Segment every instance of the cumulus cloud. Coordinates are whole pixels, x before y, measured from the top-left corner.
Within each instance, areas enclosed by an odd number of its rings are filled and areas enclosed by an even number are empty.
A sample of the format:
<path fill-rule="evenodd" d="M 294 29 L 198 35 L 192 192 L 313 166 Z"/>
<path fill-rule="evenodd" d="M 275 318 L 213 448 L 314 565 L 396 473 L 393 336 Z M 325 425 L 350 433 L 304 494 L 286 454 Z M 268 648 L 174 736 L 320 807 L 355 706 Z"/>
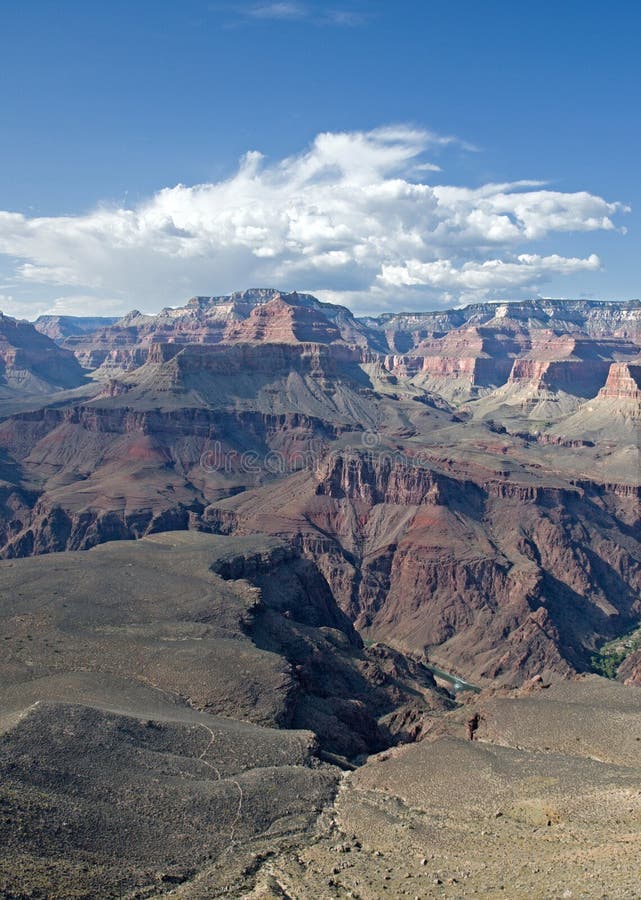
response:
<path fill-rule="evenodd" d="M 400 287 L 421 285 L 450 291 L 482 291 L 530 286 L 540 283 L 553 274 L 572 274 L 584 271 L 594 271 L 600 269 L 600 259 L 595 253 L 586 258 L 568 258 L 557 255 L 542 256 L 533 254 L 520 254 L 513 263 L 498 259 L 491 259 L 480 262 L 468 262 L 457 268 L 450 260 L 441 259 L 426 264 L 414 259 L 403 266 L 383 266 L 380 280 L 385 284 Z"/>
<path fill-rule="evenodd" d="M 350 300 L 358 309 L 386 305 L 392 309 L 405 290 L 416 296 L 415 305 L 492 297 L 513 289 L 532 291 L 553 277 L 596 271 L 601 263 L 592 252 L 581 258 L 537 254 L 531 243 L 565 232 L 614 231 L 616 217 L 627 208 L 584 191 L 572 193 L 546 189 L 540 182 L 523 181 L 470 188 L 427 183 L 435 164 L 427 156 L 456 143 L 457 139 L 406 126 L 390 126 L 366 132 L 321 133 L 305 152 L 272 163 L 255 151 L 246 154 L 233 176 L 219 182 L 165 188 L 132 209 L 102 206 L 84 215 L 35 218 L 0 210 L 0 253 L 11 259 L 15 286 L 55 286 L 68 308 L 75 294 L 84 297 L 78 309 L 87 310 L 86 296 L 119 301 L 123 311 L 133 306 L 149 310 L 180 302 L 193 293 L 222 292 L 256 284 L 312 291 L 339 301 Z"/>

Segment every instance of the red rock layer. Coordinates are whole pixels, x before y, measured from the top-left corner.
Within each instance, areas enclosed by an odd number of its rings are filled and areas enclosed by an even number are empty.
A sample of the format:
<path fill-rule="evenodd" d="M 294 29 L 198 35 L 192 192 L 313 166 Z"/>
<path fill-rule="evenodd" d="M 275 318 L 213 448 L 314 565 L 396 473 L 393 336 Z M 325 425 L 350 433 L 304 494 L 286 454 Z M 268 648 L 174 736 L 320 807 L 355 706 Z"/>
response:
<path fill-rule="evenodd" d="M 609 363 L 601 360 L 564 360 L 556 361 L 529 359 L 516 359 L 513 364 L 508 383 L 512 384 L 523 383 L 530 384 L 538 389 L 554 392 L 559 390 L 582 397 L 595 397 L 604 383 L 609 369 Z"/>
<path fill-rule="evenodd" d="M 599 396 L 605 398 L 631 400 L 641 402 L 641 366 L 627 363 L 615 363 L 610 366 L 608 377 L 605 385 L 600 392 Z"/>
<path fill-rule="evenodd" d="M 287 343 L 312 342 L 325 344 L 341 340 L 340 330 L 324 316 L 316 310 L 287 303 L 282 298 L 278 297 L 262 305 L 255 307 L 248 318 L 243 322 L 226 327 L 224 338 L 226 343 Z"/>
<path fill-rule="evenodd" d="M 618 679 L 628 685 L 641 686 L 641 650 L 635 650 L 624 661 L 620 667 L 617 675 Z"/>
<path fill-rule="evenodd" d="M 563 488 L 482 475 L 459 477 L 429 465 L 413 465 L 402 454 L 370 453 L 333 454 L 317 467 L 314 477 L 293 476 L 292 487 L 254 492 L 203 512 L 204 520 L 218 531 L 267 530 L 290 538 L 319 565 L 343 608 L 366 634 L 413 653 L 425 653 L 433 662 L 473 680 L 515 683 L 545 670 L 563 673 L 588 667 L 597 634 L 611 634 L 622 620 L 641 613 L 641 540 L 629 540 L 624 520 L 638 525 L 638 493 L 617 497 L 613 491 L 591 485 Z"/>
<path fill-rule="evenodd" d="M 347 309 L 330 304 L 324 304 L 309 295 L 257 289 L 222 297 L 195 297 L 182 308 L 164 310 L 157 315 L 144 315 L 135 310 L 111 326 L 99 328 L 90 333 L 71 334 L 64 340 L 64 346 L 71 350 L 86 369 L 129 371 L 144 363 L 151 348 L 158 344 L 231 344 L 244 342 L 277 343 L 315 342 L 323 343 L 343 342 L 364 348 L 381 346 L 381 338 L 355 319 Z"/>

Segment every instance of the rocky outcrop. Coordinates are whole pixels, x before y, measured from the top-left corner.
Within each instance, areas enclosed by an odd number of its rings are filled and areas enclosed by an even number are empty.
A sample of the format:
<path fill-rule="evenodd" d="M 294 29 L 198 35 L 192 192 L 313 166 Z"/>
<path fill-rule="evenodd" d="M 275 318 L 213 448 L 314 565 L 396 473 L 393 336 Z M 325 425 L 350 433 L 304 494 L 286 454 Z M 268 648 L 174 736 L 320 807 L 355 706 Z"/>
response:
<path fill-rule="evenodd" d="M 141 508 L 131 511 L 120 509 L 105 510 L 94 508 L 72 511 L 61 506 L 51 506 L 47 498 L 37 502 L 31 510 L 24 510 L 20 529 L 7 534 L 7 541 L 1 554 L 2 558 L 13 559 L 72 550 L 86 550 L 109 541 L 138 539 L 150 534 L 171 530 L 187 530 L 194 521 L 194 514 L 198 507 L 195 503 L 193 511 L 183 504 L 171 508 Z"/>
<path fill-rule="evenodd" d="M 498 360 L 482 357 L 436 356 L 429 356 L 422 359 L 421 374 L 437 378 L 449 380 L 454 379 L 464 381 L 472 387 L 483 386 L 487 387 L 503 384 L 511 368 L 511 361 L 503 360 Z"/>
<path fill-rule="evenodd" d="M 266 303 L 255 307 L 245 321 L 226 327 L 224 338 L 226 343 L 297 343 L 301 342 L 326 344 L 341 340 L 341 334 L 338 328 L 317 309 L 301 306 L 278 296 Z"/>
<path fill-rule="evenodd" d="M 625 684 L 632 686 L 637 686 L 641 687 L 641 650 L 636 650 L 629 655 L 623 662 L 618 669 L 617 678 Z"/>
<path fill-rule="evenodd" d="M 7 548 L 13 544 L 14 540 L 19 540 L 20 536 L 32 520 L 34 507 L 38 499 L 38 491 L 30 490 L 19 484 L 14 484 L 0 481 L 0 545 Z"/>
<path fill-rule="evenodd" d="M 263 289 L 253 289 L 222 297 L 194 297 L 183 307 L 163 309 L 158 315 L 146 315 L 135 310 L 112 325 L 81 333 L 69 334 L 63 345 L 73 352 L 84 367 L 110 373 L 131 371 L 144 363 L 157 344 L 193 344 L 280 343 L 317 342 L 325 344 L 341 341 L 353 347 L 382 349 L 382 340 L 377 333 L 355 319 L 346 308 L 323 303 L 310 295 Z"/>
<path fill-rule="evenodd" d="M 600 397 L 618 400 L 628 400 L 641 402 L 641 364 L 621 363 L 613 363 L 609 369 L 607 380 L 599 395 Z"/>
<path fill-rule="evenodd" d="M 57 390 L 75 388 L 84 382 L 82 370 L 77 361 L 71 353 L 60 348 L 47 336 L 38 332 L 32 324 L 0 314 L 0 396 L 20 395 L 24 396 L 51 393 Z"/>
<path fill-rule="evenodd" d="M 472 681 L 512 684 L 543 671 L 565 674 L 589 667 L 596 640 L 618 632 L 641 615 L 641 540 L 631 538 L 620 509 L 603 503 L 611 489 L 521 483 L 506 477 L 461 477 L 400 453 L 333 453 L 309 475 L 299 474 L 291 490 L 251 492 L 203 511 L 203 518 L 212 528 L 230 531 L 267 530 L 290 535 L 302 552 L 315 560 L 345 611 L 365 635 L 379 638 L 407 652 L 424 655 L 431 661 Z M 632 495 L 627 501 L 631 512 L 637 501 Z"/>
<path fill-rule="evenodd" d="M 641 460 L 638 455 L 641 448 L 641 365 L 633 362 L 627 363 L 618 362 L 611 364 L 606 382 L 597 395 L 580 406 L 573 415 L 563 419 L 554 426 L 553 433 L 564 438 L 587 438 L 596 444 L 614 446 L 618 445 L 621 462 L 619 472 L 628 482 L 627 488 L 634 490 L 638 484 Z"/>
<path fill-rule="evenodd" d="M 440 337 L 456 329 L 474 326 L 486 326 L 504 328 L 512 323 L 522 331 L 546 329 L 561 334 L 587 335 L 593 339 L 619 338 L 639 344 L 641 340 L 641 300 L 613 303 L 603 301 L 534 299 L 521 301 L 474 304 L 460 309 L 422 313 L 396 313 L 363 319 L 369 328 L 378 330 L 386 335 L 390 349 L 394 352 L 404 354 L 416 347 L 427 338 Z"/>
<path fill-rule="evenodd" d="M 595 361 L 590 363 L 580 360 L 567 360 L 557 361 L 526 359 L 519 359 L 514 361 L 508 382 L 510 385 L 527 384 L 536 390 L 554 392 L 561 391 L 581 397 L 594 397 L 604 383 L 609 369 L 609 363 L 605 361 Z"/>

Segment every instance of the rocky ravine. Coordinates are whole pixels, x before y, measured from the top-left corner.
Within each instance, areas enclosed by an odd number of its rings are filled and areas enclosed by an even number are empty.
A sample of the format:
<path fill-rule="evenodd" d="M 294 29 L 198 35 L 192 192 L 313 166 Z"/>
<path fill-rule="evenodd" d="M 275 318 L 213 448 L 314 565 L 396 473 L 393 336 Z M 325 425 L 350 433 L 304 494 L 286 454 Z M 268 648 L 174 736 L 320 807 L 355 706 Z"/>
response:
<path fill-rule="evenodd" d="M 144 897 L 162 893 L 209 870 L 219 887 L 250 862 L 249 852 L 299 843 L 336 791 L 341 767 L 358 757 L 417 737 L 454 705 L 424 667 L 383 646 L 365 649 L 317 570 L 276 540 L 265 537 L 238 539 L 171 531 L 136 542 L 109 543 L 85 553 L 60 554 L 1 563 L 0 615 L 3 644 L 0 668 L 0 888 L 1 896 L 110 897 L 142 889 Z"/>
<path fill-rule="evenodd" d="M 286 482 L 218 503 L 205 511 L 205 519 L 222 531 L 252 530 L 294 535 L 300 548 L 318 562 L 341 605 L 365 635 L 375 636 L 479 683 L 514 683 L 541 672 L 567 673 L 588 668 L 597 643 L 625 630 L 641 616 L 641 545 L 639 541 L 638 491 L 611 496 L 593 484 L 550 486 L 540 479 L 497 478 L 483 469 L 469 470 L 465 479 L 455 477 L 441 465 L 410 466 L 405 462 L 361 452 L 333 458 L 312 473 L 294 475 Z"/>
<path fill-rule="evenodd" d="M 340 898 L 506 896 L 551 897 L 580 892 L 587 896 L 635 897 L 641 820 L 640 716 L 637 690 L 592 676 L 551 684 L 537 678 L 521 690 L 464 694 L 456 704 L 439 690 L 425 667 L 379 644 L 365 649 L 314 566 L 271 537 L 235 538 L 171 531 L 134 542 L 108 543 L 84 553 L 63 553 L 1 562 L 0 616 L 4 646 L 0 662 L 0 894 L 7 897 L 161 897 Z"/>

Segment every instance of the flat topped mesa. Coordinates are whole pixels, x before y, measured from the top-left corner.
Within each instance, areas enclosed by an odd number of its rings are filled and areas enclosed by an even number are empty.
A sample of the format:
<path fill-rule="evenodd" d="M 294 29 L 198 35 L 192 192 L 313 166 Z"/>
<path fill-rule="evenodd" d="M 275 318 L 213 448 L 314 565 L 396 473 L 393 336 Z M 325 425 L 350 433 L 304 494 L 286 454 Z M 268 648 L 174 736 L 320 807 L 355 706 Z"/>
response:
<path fill-rule="evenodd" d="M 288 343 L 309 342 L 326 344 L 342 340 L 338 327 L 319 311 L 312 308 L 297 305 L 287 296 L 276 295 L 273 299 L 253 309 L 247 320 L 227 328 L 225 335 L 225 342 L 267 342 Z"/>
<path fill-rule="evenodd" d="M 158 344 L 201 344 L 205 345 L 251 343 L 339 343 L 367 348 L 383 349 L 383 337 L 355 318 L 347 308 L 318 300 L 309 294 L 256 288 L 223 296 L 196 296 L 180 307 L 167 307 L 152 315 L 133 310 L 113 324 L 100 326 L 91 332 L 80 330 L 61 340 L 62 345 L 73 352 L 83 367 L 106 377 L 130 371 L 146 362 L 151 349 Z"/>

